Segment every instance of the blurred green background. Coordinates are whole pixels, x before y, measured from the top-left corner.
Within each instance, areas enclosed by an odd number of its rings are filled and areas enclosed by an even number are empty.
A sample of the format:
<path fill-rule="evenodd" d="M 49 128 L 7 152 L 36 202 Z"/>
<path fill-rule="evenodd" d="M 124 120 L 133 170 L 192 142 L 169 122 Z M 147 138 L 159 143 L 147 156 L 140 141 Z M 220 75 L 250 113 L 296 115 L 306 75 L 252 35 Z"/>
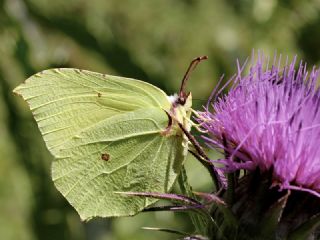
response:
<path fill-rule="evenodd" d="M 171 227 L 188 231 L 192 230 L 188 220 L 183 214 L 159 213 L 155 214 L 143 213 L 136 217 L 109 220 L 101 219 L 94 220 L 83 224 L 76 213 L 53 187 L 50 176 L 50 165 L 51 157 L 45 148 L 39 132 L 24 102 L 12 94 L 12 89 L 29 76 L 44 69 L 56 67 L 74 67 L 145 80 L 161 88 L 171 95 L 178 90 L 182 76 L 191 59 L 200 55 L 209 55 L 209 60 L 201 64 L 193 74 L 187 88 L 193 92 L 196 108 L 201 105 L 214 87 L 217 80 L 224 72 L 229 78 L 236 69 L 235 62 L 237 58 L 243 62 L 251 53 L 252 49 L 260 49 L 271 56 L 276 51 L 290 56 L 297 54 L 311 65 L 319 63 L 320 57 L 320 0 L 301 1 L 297 0 L 139 0 L 0 0 L 0 208 L 0 238 L 8 240 L 55 239 L 97 240 L 110 239 L 176 239 L 173 235 L 151 232 L 139 229 L 143 226 Z M 192 168 L 189 172 L 196 190 L 208 189 L 208 177 L 201 167 Z M 193 159 L 189 159 L 187 163 L 192 165 Z"/>

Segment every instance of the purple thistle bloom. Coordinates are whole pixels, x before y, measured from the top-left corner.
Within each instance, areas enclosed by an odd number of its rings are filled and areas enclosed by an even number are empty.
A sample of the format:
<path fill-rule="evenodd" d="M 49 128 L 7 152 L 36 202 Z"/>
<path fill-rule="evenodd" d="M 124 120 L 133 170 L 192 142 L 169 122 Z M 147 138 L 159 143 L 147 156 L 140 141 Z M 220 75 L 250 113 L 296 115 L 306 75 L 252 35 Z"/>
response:
<path fill-rule="evenodd" d="M 309 74 L 306 69 L 306 65 L 301 62 L 298 68 L 295 68 L 296 58 L 284 67 L 280 68 L 281 57 L 278 64 L 268 67 L 268 61 L 264 62 L 264 58 L 259 56 L 257 62 L 253 64 L 247 76 L 241 76 L 243 68 L 238 67 L 238 74 L 227 83 L 233 86 L 226 95 L 218 96 L 224 87 L 217 92 L 216 88 L 203 112 L 199 112 L 200 116 L 198 120 L 203 129 L 207 130 L 208 135 L 204 137 L 208 145 L 214 148 L 224 149 L 227 158 L 219 160 L 223 165 L 224 172 L 232 172 L 242 169 L 250 171 L 258 169 L 262 172 L 271 171 L 273 183 L 283 189 L 306 191 L 320 197 L 320 90 L 316 87 L 319 70 L 314 68 Z M 213 110 L 208 109 L 212 106 Z"/>

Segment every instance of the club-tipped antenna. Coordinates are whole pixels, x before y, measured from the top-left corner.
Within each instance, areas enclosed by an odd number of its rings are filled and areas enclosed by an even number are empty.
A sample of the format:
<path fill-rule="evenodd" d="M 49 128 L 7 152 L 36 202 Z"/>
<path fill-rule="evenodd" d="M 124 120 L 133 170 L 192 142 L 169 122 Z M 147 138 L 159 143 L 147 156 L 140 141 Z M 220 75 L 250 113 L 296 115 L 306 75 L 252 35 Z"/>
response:
<path fill-rule="evenodd" d="M 183 78 L 179 93 L 179 99 L 178 99 L 180 104 L 184 104 L 186 100 L 187 94 L 185 91 L 185 87 L 188 80 L 192 72 L 201 61 L 208 59 L 208 57 L 206 56 L 201 56 L 192 60 Z"/>

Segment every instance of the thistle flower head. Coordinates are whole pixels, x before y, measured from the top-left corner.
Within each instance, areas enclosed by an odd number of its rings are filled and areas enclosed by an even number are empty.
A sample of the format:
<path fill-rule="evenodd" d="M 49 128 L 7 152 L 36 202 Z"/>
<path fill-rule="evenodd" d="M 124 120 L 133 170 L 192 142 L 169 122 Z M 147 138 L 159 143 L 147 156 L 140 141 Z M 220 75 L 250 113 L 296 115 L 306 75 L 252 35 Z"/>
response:
<path fill-rule="evenodd" d="M 199 121 L 203 129 L 207 130 L 208 134 L 204 138 L 210 147 L 224 149 L 226 158 L 219 161 L 223 164 L 223 171 L 232 172 L 241 169 L 251 171 L 258 169 L 262 172 L 272 172 L 272 181 L 282 189 L 304 190 L 320 197 L 320 91 L 316 85 L 319 74 L 319 69 L 314 68 L 308 73 L 306 65 L 301 62 L 296 68 L 296 58 L 290 63 L 281 68 L 279 64 L 270 65 L 260 56 L 257 61 L 252 65 L 248 74 L 244 77 L 240 67 L 236 76 L 228 82 L 232 86 L 227 94 L 218 96 L 221 91 L 215 90 L 209 104 L 200 114 Z"/>

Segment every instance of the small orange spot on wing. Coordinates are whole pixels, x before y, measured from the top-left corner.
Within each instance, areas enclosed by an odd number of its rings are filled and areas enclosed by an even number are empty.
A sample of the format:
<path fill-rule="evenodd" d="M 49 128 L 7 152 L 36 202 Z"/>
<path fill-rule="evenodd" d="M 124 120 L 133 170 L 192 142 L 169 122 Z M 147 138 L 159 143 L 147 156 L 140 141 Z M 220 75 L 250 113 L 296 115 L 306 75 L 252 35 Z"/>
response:
<path fill-rule="evenodd" d="M 101 159 L 105 161 L 109 161 L 110 159 L 110 155 L 106 153 L 102 153 L 104 154 L 101 154 Z"/>

